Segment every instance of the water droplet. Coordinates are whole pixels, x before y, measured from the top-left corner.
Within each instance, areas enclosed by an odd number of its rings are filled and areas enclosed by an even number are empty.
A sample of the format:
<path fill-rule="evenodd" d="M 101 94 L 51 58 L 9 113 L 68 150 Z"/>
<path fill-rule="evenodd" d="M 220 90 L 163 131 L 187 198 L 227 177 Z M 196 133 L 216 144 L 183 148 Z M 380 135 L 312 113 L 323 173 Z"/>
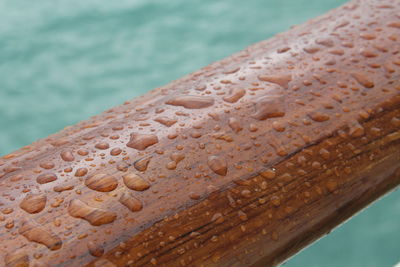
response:
<path fill-rule="evenodd" d="M 219 140 L 222 140 L 228 142 L 232 142 L 233 140 L 233 139 L 230 135 L 225 133 L 226 132 L 218 132 L 220 133 L 216 133 L 212 136 L 215 138 Z"/>
<path fill-rule="evenodd" d="M 255 124 L 251 123 L 249 126 L 249 131 L 251 132 L 255 132 L 259 129 L 258 128 Z"/>
<path fill-rule="evenodd" d="M 211 221 L 217 223 L 215 224 L 220 224 L 224 222 L 224 218 L 222 214 L 220 213 L 215 213 L 212 218 Z"/>
<path fill-rule="evenodd" d="M 139 150 L 145 150 L 146 148 L 155 144 L 158 143 L 158 138 L 156 135 L 150 134 L 144 134 L 132 133 L 129 141 L 127 144 L 128 147 L 133 148 Z"/>
<path fill-rule="evenodd" d="M 162 117 L 158 117 L 153 120 L 164 125 L 168 127 L 170 127 L 176 123 L 177 121 L 177 119 L 165 117 L 163 115 Z"/>
<path fill-rule="evenodd" d="M 208 107 L 213 105 L 214 103 L 214 99 L 210 97 L 206 96 L 199 96 L 185 95 L 183 96 L 177 96 L 167 101 L 166 104 L 171 105 L 184 107 L 188 109 L 199 109 Z"/>
<path fill-rule="evenodd" d="M 185 157 L 186 156 L 182 153 L 175 152 L 170 155 L 170 159 L 177 163 L 178 163 L 184 159 Z"/>
<path fill-rule="evenodd" d="M 277 232 L 276 231 L 272 231 L 271 234 L 271 239 L 274 241 L 278 241 L 279 240 L 279 236 Z"/>
<path fill-rule="evenodd" d="M 313 161 L 315 162 L 312 162 L 311 167 L 314 169 L 321 169 L 321 163 L 317 161 Z"/>
<path fill-rule="evenodd" d="M 239 72 L 240 67 L 235 67 L 228 69 L 222 72 L 225 74 L 232 74 L 237 72 L 238 70 Z"/>
<path fill-rule="evenodd" d="M 270 179 L 274 179 L 276 177 L 276 173 L 275 170 L 271 169 L 270 169 L 260 172 L 260 175 L 265 178 Z"/>
<path fill-rule="evenodd" d="M 109 261 L 105 259 L 100 259 L 94 262 L 94 267 L 116 267 L 116 265 Z"/>
<path fill-rule="evenodd" d="M 62 151 L 60 155 L 63 160 L 67 162 L 69 162 L 74 161 L 74 157 L 72 152 L 70 151 Z"/>
<path fill-rule="evenodd" d="M 287 89 L 288 87 L 288 85 L 291 80 L 292 79 L 290 74 L 283 74 L 279 75 L 259 75 L 258 78 L 259 80 L 276 84 L 282 87 Z"/>
<path fill-rule="evenodd" d="M 227 163 L 225 159 L 219 156 L 210 156 L 208 159 L 208 165 L 212 171 L 219 175 L 224 176 L 227 174 Z"/>
<path fill-rule="evenodd" d="M 5 208 L 4 208 L 0 211 L 4 214 L 10 214 L 15 210 L 13 208 L 9 207 Z"/>
<path fill-rule="evenodd" d="M 277 53 L 280 54 L 284 53 L 290 50 L 291 48 L 286 46 L 285 47 L 279 48 L 277 49 Z"/>
<path fill-rule="evenodd" d="M 136 212 L 142 210 L 143 205 L 142 205 L 141 201 L 134 197 L 132 193 L 124 192 L 121 196 L 119 200 L 120 204 L 121 203 L 133 212 Z"/>
<path fill-rule="evenodd" d="M 76 152 L 81 156 L 86 156 L 90 153 L 88 151 L 84 149 L 81 149 Z"/>
<path fill-rule="evenodd" d="M 233 118 L 229 118 L 228 123 L 231 129 L 236 133 L 240 132 L 243 128 L 240 124 L 238 120 L 237 119 L 232 117 Z"/>
<path fill-rule="evenodd" d="M 90 254 L 95 257 L 101 257 L 104 253 L 104 248 L 100 245 L 95 244 L 93 241 L 89 241 L 87 244 L 88 249 Z"/>
<path fill-rule="evenodd" d="M 15 175 L 11 177 L 10 176 L 10 181 L 15 182 L 22 180 L 24 177 L 21 175 Z"/>
<path fill-rule="evenodd" d="M 313 54 L 319 51 L 320 49 L 319 47 L 315 46 L 311 46 L 313 45 L 305 47 L 303 49 L 306 53 L 311 54 Z"/>
<path fill-rule="evenodd" d="M 255 106 L 256 108 L 256 112 L 251 116 L 254 118 L 258 120 L 264 120 L 269 118 L 278 117 L 283 117 L 285 114 L 285 109 L 284 100 L 283 96 L 277 95 L 268 95 L 260 98 L 257 102 Z"/>
<path fill-rule="evenodd" d="M 336 181 L 332 180 L 330 180 L 326 182 L 326 187 L 329 192 L 334 193 L 332 192 L 336 191 L 338 185 Z"/>
<path fill-rule="evenodd" d="M 138 175 L 134 173 L 129 173 L 123 176 L 123 180 L 125 184 L 129 189 L 137 191 L 143 191 L 148 189 L 149 187 L 150 189 L 150 183 Z"/>
<path fill-rule="evenodd" d="M 152 157 L 150 156 L 148 157 L 146 157 L 138 160 L 134 162 L 134 166 L 136 170 L 141 171 L 142 171 L 142 172 L 147 170 L 148 167 L 148 163 L 149 164 Z"/>
<path fill-rule="evenodd" d="M 151 264 L 156 265 L 157 265 L 157 260 L 154 258 L 153 258 L 150 260 Z"/>
<path fill-rule="evenodd" d="M 371 50 L 367 49 L 361 49 L 360 54 L 364 57 L 369 58 L 373 58 L 378 56 L 378 54 Z"/>
<path fill-rule="evenodd" d="M 200 138 L 202 135 L 202 133 L 198 131 L 193 131 L 190 135 L 191 137 L 196 138 Z"/>
<path fill-rule="evenodd" d="M 10 218 L 6 220 L 5 224 L 5 228 L 8 229 L 12 229 L 14 226 L 14 220 Z"/>
<path fill-rule="evenodd" d="M 166 168 L 169 170 L 173 170 L 176 169 L 177 165 L 177 163 L 173 161 L 171 161 L 166 164 Z"/>
<path fill-rule="evenodd" d="M 41 162 L 39 166 L 42 168 L 47 169 L 51 169 L 55 167 L 54 163 L 50 162 L 43 162 L 42 164 Z"/>
<path fill-rule="evenodd" d="M 284 132 L 285 130 L 285 125 L 281 122 L 275 121 L 272 123 L 272 127 L 278 132 Z"/>
<path fill-rule="evenodd" d="M 329 116 L 323 113 L 319 112 L 313 112 L 308 115 L 312 120 L 313 120 L 317 122 L 323 122 L 329 120 L 330 118 Z"/>
<path fill-rule="evenodd" d="M 251 197 L 251 191 L 247 189 L 245 189 L 240 192 L 240 193 L 242 197 L 249 198 Z"/>
<path fill-rule="evenodd" d="M 102 142 L 97 144 L 96 143 L 95 148 L 102 150 L 108 149 L 109 148 L 109 144 L 105 142 Z"/>
<path fill-rule="evenodd" d="M 117 156 L 123 151 L 119 148 L 114 148 L 110 151 L 110 155 L 115 156 Z"/>
<path fill-rule="evenodd" d="M 397 28 L 400 29 L 400 21 L 392 21 L 394 22 L 390 22 L 386 25 L 389 27 Z"/>
<path fill-rule="evenodd" d="M 359 72 L 353 72 L 351 75 L 358 83 L 367 88 L 371 88 L 375 86 L 375 85 L 372 79 L 367 75 L 363 73 Z"/>
<path fill-rule="evenodd" d="M 117 215 L 113 212 L 108 211 L 97 208 L 92 207 L 88 205 L 82 201 L 77 199 L 75 199 L 70 202 L 68 209 L 69 214 L 73 217 L 83 219 L 87 221 L 92 225 L 94 226 L 98 226 L 111 223 L 116 219 Z"/>
<path fill-rule="evenodd" d="M 39 243 L 44 245 L 51 250 L 57 250 L 61 248 L 62 244 L 62 240 L 56 235 L 46 230 L 42 227 L 35 224 L 33 222 L 23 221 L 21 226 L 19 229 L 19 233 L 29 240 L 29 241 Z"/>
<path fill-rule="evenodd" d="M 327 149 L 321 148 L 319 152 L 319 153 L 322 157 L 323 159 L 328 160 L 330 157 L 330 153 Z"/>
<path fill-rule="evenodd" d="M 393 124 L 395 126 L 399 127 L 400 125 L 400 119 L 396 117 L 393 117 L 391 120 L 391 124 Z"/>
<path fill-rule="evenodd" d="M 38 176 L 36 180 L 38 184 L 43 184 L 55 181 L 56 179 L 57 181 L 57 176 L 53 173 L 44 173 L 46 174 L 42 174 Z"/>
<path fill-rule="evenodd" d="M 190 198 L 194 200 L 198 200 L 202 197 L 198 194 L 193 192 L 190 192 L 189 195 Z"/>
<path fill-rule="evenodd" d="M 243 89 L 236 88 L 231 91 L 229 96 L 227 96 L 223 97 L 223 100 L 229 103 L 235 103 L 243 97 L 246 93 L 247 92 Z"/>
<path fill-rule="evenodd" d="M 272 204 L 277 207 L 280 206 L 281 202 L 279 197 L 277 196 L 272 196 L 271 199 L 270 198 Z"/>
<path fill-rule="evenodd" d="M 54 191 L 57 192 L 61 192 L 70 190 L 74 189 L 74 185 L 70 184 L 67 184 L 63 185 L 58 185 L 53 188 Z"/>
<path fill-rule="evenodd" d="M 116 178 L 113 176 L 108 174 L 100 173 L 87 178 L 85 181 L 85 185 L 89 188 L 100 192 L 109 192 L 114 190 L 118 186 L 118 182 Z"/>
<path fill-rule="evenodd" d="M 320 45 L 322 45 L 328 47 L 332 47 L 334 46 L 334 42 L 331 39 L 327 38 L 317 38 L 315 42 Z"/>
<path fill-rule="evenodd" d="M 129 164 L 125 162 L 120 162 L 122 163 L 117 164 L 116 168 L 118 171 L 125 172 L 127 171 L 129 166 L 130 166 Z"/>
<path fill-rule="evenodd" d="M 248 219 L 248 218 L 247 214 L 240 210 L 238 212 L 239 219 L 243 221 L 249 220 Z"/>
<path fill-rule="evenodd" d="M 354 122 L 350 124 L 349 129 L 349 135 L 352 137 L 359 137 L 363 136 L 365 131 L 364 130 L 363 126 L 357 121 L 354 121 Z"/>
<path fill-rule="evenodd" d="M 371 40 L 376 39 L 376 35 L 372 33 L 360 33 L 359 36 L 363 39 L 367 40 Z"/>
<path fill-rule="evenodd" d="M 5 267 L 29 267 L 29 257 L 27 253 L 21 250 L 14 252 L 6 254 L 6 255 L 4 258 Z"/>
<path fill-rule="evenodd" d="M 82 177 L 86 175 L 88 173 L 88 169 L 86 168 L 80 168 L 76 170 L 75 175 L 77 177 Z"/>
<path fill-rule="evenodd" d="M 32 194 L 28 195 L 22 200 L 19 207 L 27 212 L 32 214 L 41 212 L 45 207 L 46 205 L 47 197 L 43 194 Z"/>

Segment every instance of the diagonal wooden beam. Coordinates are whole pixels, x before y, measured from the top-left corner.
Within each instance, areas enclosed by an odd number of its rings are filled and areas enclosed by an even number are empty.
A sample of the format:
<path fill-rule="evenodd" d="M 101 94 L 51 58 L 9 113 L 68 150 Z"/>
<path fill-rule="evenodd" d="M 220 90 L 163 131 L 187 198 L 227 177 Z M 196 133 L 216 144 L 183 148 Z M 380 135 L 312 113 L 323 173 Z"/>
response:
<path fill-rule="evenodd" d="M 260 43 L 160 88 L 30 145 L 0 159 L 0 223 L 0 259 L 4 266 L 135 266 L 275 266 L 313 241 L 319 238 L 400 183 L 400 2 L 387 0 L 364 0 L 351 2 L 320 17 Z"/>

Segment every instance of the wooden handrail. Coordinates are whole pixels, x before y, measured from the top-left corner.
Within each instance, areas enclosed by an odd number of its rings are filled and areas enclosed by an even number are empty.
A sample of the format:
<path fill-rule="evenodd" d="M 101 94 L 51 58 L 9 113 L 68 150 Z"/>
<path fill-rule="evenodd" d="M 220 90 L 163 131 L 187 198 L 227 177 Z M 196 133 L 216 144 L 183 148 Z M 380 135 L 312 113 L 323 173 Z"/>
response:
<path fill-rule="evenodd" d="M 400 179 L 400 2 L 387 0 L 352 1 L 322 16 L 253 46 L 160 88 L 21 149 L 0 159 L 0 223 L 0 261 L 6 266 L 274 266 L 325 234 L 382 195 L 398 186 Z"/>

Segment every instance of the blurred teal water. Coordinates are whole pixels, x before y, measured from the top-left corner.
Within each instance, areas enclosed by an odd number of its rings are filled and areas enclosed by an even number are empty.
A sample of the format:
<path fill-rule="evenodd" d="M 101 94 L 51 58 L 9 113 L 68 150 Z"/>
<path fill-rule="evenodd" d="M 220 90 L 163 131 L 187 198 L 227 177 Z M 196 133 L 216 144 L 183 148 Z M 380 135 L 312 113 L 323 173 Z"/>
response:
<path fill-rule="evenodd" d="M 342 4 L 346 0 L 232 0 L 218 1 L 212 0 L 174 1 L 152 0 L 119 1 L 99 0 L 71 0 L 67 1 L 53 0 L 30 1 L 22 0 L 3 0 L 0 4 L 0 156 L 16 149 L 111 107 L 184 75 L 266 38 Z M 322 266 L 392 266 L 400 260 L 400 250 L 397 245 L 400 235 L 398 224 L 400 220 L 400 192 L 390 195 L 360 214 L 328 236 L 293 258 L 285 265 L 290 267 L 301 266 L 313 267 Z"/>

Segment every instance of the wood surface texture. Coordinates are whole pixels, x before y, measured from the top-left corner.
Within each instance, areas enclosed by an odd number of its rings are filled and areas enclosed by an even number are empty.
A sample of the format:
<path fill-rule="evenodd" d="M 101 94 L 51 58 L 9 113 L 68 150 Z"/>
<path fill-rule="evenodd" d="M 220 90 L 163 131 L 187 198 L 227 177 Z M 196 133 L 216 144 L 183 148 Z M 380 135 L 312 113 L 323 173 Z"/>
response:
<path fill-rule="evenodd" d="M 400 0 L 356 0 L 315 19 L 253 46 L 162 87 L 21 149 L 0 159 L 0 266 L 275 266 L 310 243 L 319 238 L 400 183 Z"/>

